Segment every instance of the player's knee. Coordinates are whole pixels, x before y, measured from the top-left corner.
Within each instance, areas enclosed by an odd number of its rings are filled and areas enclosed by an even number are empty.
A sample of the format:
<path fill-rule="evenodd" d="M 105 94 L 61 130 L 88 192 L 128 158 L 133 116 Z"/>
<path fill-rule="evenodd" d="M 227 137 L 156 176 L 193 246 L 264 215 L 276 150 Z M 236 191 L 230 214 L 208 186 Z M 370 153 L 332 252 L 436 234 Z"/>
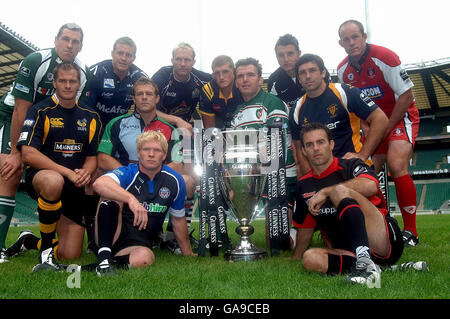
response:
<path fill-rule="evenodd" d="M 33 183 L 37 186 L 40 194 L 47 199 L 50 200 L 59 198 L 64 184 L 64 179 L 59 173 L 53 172 L 48 172 L 48 173 L 36 175 Z"/>
<path fill-rule="evenodd" d="M 338 204 L 342 199 L 351 197 L 350 189 L 343 185 L 336 185 L 330 195 L 330 200 L 332 201 L 335 206 L 339 205 Z"/>
<path fill-rule="evenodd" d="M 320 260 L 319 255 L 317 250 L 312 248 L 305 251 L 302 258 L 302 265 L 306 270 L 311 271 L 319 271 L 320 267 L 319 258 Z"/>
<path fill-rule="evenodd" d="M 61 261 L 75 259 L 80 257 L 82 252 L 82 249 L 71 247 L 66 247 L 59 245 L 59 246 L 56 250 L 56 255 L 57 259 Z"/>
<path fill-rule="evenodd" d="M 130 267 L 135 268 L 139 268 L 149 266 L 153 264 L 155 259 L 154 253 L 150 249 L 142 247 L 134 250 L 130 255 Z"/>
<path fill-rule="evenodd" d="M 390 174 L 394 178 L 405 175 L 409 173 L 408 168 L 408 163 L 401 159 L 393 159 L 389 161 L 388 165 Z"/>

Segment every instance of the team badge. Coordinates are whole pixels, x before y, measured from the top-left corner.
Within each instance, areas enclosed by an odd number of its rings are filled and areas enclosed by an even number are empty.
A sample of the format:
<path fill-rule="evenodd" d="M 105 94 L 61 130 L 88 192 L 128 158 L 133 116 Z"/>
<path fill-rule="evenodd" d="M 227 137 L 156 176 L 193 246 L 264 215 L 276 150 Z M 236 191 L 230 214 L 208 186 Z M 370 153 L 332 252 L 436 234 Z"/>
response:
<path fill-rule="evenodd" d="M 77 130 L 82 131 L 86 131 L 87 129 L 87 120 L 88 119 L 84 118 L 81 120 L 77 120 L 77 126 L 78 124 Z"/>
<path fill-rule="evenodd" d="M 403 135 L 403 129 L 401 128 L 396 128 L 393 132 L 393 136 L 398 136 L 396 137 L 401 136 Z"/>
<path fill-rule="evenodd" d="M 170 190 L 166 187 L 162 187 L 159 191 L 159 196 L 164 199 L 167 199 L 170 195 Z"/>
<path fill-rule="evenodd" d="M 338 109 L 336 104 L 331 104 L 333 105 L 328 106 L 327 110 L 328 112 L 331 116 L 331 117 L 335 117 L 336 115 L 337 109 Z"/>
<path fill-rule="evenodd" d="M 375 76 L 375 70 L 372 68 L 370 68 L 367 70 L 367 74 L 369 78 L 374 78 Z"/>
<path fill-rule="evenodd" d="M 349 73 L 347 76 L 348 78 L 348 80 L 353 81 L 354 79 L 354 74 L 353 73 Z"/>
<path fill-rule="evenodd" d="M 257 119 L 261 119 L 262 115 L 263 115 L 263 111 L 262 109 L 258 109 L 257 111 L 256 109 L 256 115 Z"/>
<path fill-rule="evenodd" d="M 47 73 L 47 77 L 48 81 L 51 81 L 49 82 L 53 81 L 54 77 L 53 73 Z"/>

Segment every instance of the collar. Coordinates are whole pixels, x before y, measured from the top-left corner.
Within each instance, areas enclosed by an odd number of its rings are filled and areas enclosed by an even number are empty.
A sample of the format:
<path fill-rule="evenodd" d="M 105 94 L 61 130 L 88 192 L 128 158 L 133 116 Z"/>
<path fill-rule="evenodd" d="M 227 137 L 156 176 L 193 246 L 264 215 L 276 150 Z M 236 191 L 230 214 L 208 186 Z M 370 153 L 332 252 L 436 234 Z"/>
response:
<path fill-rule="evenodd" d="M 230 92 L 229 96 L 227 97 L 224 96 L 221 89 L 219 87 L 219 98 L 225 100 L 225 103 L 229 102 L 227 101 L 233 98 L 233 86 L 232 89 Z"/>
<path fill-rule="evenodd" d="M 366 59 L 369 53 L 370 49 L 370 44 L 368 43 L 366 43 L 366 49 L 362 56 L 361 57 L 358 62 L 359 65 L 355 65 L 352 61 L 352 60 L 349 56 L 348 58 L 350 66 L 351 66 L 357 70 L 359 70 L 358 71 L 362 69 L 362 66 Z"/>
<path fill-rule="evenodd" d="M 339 166 L 339 161 L 337 157 L 333 157 L 333 161 L 331 163 L 322 173 L 318 174 L 316 174 L 312 169 L 311 172 L 312 176 L 316 179 L 322 179 L 337 171 L 342 169 L 343 168 Z"/>
<path fill-rule="evenodd" d="M 60 105 L 62 107 L 59 103 L 59 100 L 55 92 L 51 97 L 51 98 L 55 104 L 56 105 Z M 75 104 L 74 106 L 78 106 L 78 99 L 76 99 Z"/>
<path fill-rule="evenodd" d="M 135 108 L 134 113 L 133 113 L 136 118 L 140 120 L 142 128 L 146 126 L 143 119 L 139 113 L 137 111 L 135 106 Z M 155 121 L 158 120 L 158 117 L 156 113 L 155 116 L 149 123 L 150 124 Z"/>
<path fill-rule="evenodd" d="M 184 83 L 182 84 L 190 82 L 191 78 L 191 76 L 192 70 L 189 74 L 189 76 L 187 80 L 183 82 L 183 81 L 178 80 L 175 75 L 173 68 L 172 69 L 172 76 L 173 80 L 179 83 Z"/>

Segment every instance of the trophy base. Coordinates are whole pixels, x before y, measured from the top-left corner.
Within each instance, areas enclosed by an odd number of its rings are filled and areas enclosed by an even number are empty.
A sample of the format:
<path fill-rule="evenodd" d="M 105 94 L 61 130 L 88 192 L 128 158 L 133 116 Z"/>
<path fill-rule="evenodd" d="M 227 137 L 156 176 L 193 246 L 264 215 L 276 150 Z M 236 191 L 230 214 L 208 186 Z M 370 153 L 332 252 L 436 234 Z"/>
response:
<path fill-rule="evenodd" d="M 268 256 L 266 251 L 262 249 L 258 248 L 251 242 L 249 237 L 243 236 L 238 243 L 234 249 L 225 253 L 224 256 L 225 259 L 231 262 L 246 261 L 254 261 L 266 258 Z"/>

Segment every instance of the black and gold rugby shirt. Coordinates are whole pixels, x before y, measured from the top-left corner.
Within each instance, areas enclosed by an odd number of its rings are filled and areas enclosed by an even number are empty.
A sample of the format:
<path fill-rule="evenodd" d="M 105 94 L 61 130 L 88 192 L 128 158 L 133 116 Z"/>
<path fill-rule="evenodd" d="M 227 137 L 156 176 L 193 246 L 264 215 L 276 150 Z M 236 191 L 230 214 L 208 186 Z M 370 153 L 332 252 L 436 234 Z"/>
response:
<path fill-rule="evenodd" d="M 68 168 L 73 169 L 82 167 L 87 156 L 95 156 L 97 152 L 102 124 L 99 115 L 91 108 L 78 105 L 78 103 L 71 109 L 64 108 L 59 104 L 56 94 L 32 106 L 27 113 L 17 145 L 19 149 L 23 145 L 32 146 L 55 162 Z"/>

